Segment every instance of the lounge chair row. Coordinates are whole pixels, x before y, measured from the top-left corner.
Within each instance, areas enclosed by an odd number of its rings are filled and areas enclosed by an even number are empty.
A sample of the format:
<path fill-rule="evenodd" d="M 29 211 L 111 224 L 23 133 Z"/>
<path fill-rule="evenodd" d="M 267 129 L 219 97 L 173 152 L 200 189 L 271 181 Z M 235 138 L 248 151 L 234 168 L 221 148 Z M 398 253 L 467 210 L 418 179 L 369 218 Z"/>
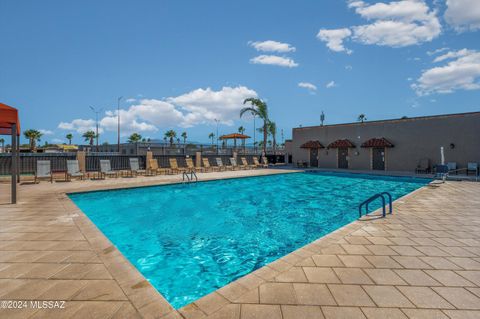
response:
<path fill-rule="evenodd" d="M 216 166 L 211 166 L 208 158 L 202 158 L 202 162 L 203 166 L 199 167 L 195 167 L 192 158 L 186 158 L 187 167 L 180 167 L 177 162 L 176 158 L 169 158 L 170 167 L 160 167 L 158 163 L 157 159 L 149 159 L 149 168 L 146 170 L 140 169 L 138 158 L 129 158 L 130 169 L 119 171 L 112 170 L 110 160 L 100 160 L 100 170 L 97 172 L 93 172 L 95 178 L 100 179 L 107 177 L 113 177 L 126 176 L 133 177 L 139 175 L 175 174 L 187 171 L 198 171 L 203 172 L 220 171 L 244 169 L 253 169 L 262 167 L 267 168 L 269 164 L 265 157 L 261 164 L 256 156 L 253 159 L 253 164 L 248 164 L 246 157 L 241 157 L 242 164 L 237 164 L 236 158 L 231 157 L 230 164 L 224 165 L 221 158 L 215 158 Z M 35 182 L 42 180 L 48 180 L 53 183 L 53 173 L 51 169 L 51 162 L 48 160 L 38 160 L 35 175 Z M 86 176 L 80 169 L 78 160 L 67 160 L 67 170 L 65 173 L 65 180 L 69 181 L 73 178 L 78 178 L 83 180 Z"/>

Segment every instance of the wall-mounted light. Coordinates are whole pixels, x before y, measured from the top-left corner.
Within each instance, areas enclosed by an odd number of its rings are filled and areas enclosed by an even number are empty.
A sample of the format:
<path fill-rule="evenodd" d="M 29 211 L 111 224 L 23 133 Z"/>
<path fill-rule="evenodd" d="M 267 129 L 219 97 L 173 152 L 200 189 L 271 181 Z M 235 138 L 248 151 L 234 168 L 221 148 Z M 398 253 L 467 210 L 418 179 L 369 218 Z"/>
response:
<path fill-rule="evenodd" d="M 450 143 L 450 149 L 454 149 L 455 148 L 455 144 L 454 143 Z"/>

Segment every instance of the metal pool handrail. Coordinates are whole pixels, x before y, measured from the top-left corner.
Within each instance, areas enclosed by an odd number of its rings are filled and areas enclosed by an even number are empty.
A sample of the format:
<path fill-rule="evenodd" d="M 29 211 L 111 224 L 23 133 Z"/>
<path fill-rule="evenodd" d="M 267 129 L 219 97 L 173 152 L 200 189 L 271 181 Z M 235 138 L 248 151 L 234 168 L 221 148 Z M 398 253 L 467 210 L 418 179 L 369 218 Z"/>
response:
<path fill-rule="evenodd" d="M 381 198 L 382 202 L 382 217 L 386 217 L 386 211 L 385 207 L 386 205 L 386 201 L 385 197 L 388 197 L 389 209 L 389 214 L 392 214 L 393 210 L 392 203 L 392 197 L 390 193 L 388 192 L 382 192 L 374 195 L 369 198 L 363 202 L 359 205 L 359 218 L 363 217 L 362 216 L 362 207 L 365 206 L 365 214 L 366 216 L 369 212 L 369 206 L 368 208 L 369 203 L 370 203 L 378 198 Z"/>
<path fill-rule="evenodd" d="M 195 172 L 195 171 L 191 170 L 193 171 L 188 172 L 184 171 L 182 175 L 184 183 L 186 178 L 187 180 L 187 182 L 192 182 L 194 177 L 195 177 L 195 181 L 198 181 L 198 178 Z M 190 173 L 190 177 L 189 175 Z"/>

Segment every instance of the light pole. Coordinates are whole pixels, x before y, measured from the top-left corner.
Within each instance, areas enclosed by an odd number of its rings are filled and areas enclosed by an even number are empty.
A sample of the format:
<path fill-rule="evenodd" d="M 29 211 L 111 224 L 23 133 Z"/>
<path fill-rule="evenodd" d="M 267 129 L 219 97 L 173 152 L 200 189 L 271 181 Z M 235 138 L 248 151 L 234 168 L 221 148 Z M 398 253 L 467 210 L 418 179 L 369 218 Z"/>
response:
<path fill-rule="evenodd" d="M 118 97 L 117 102 L 117 150 L 119 154 L 120 152 L 120 102 L 123 97 L 121 96 L 122 97 Z"/>
<path fill-rule="evenodd" d="M 214 120 L 216 123 L 216 142 L 217 154 L 219 153 L 219 149 L 218 142 L 219 141 L 218 130 L 219 120 L 215 119 Z"/>
<path fill-rule="evenodd" d="M 102 108 L 98 110 L 97 111 L 94 107 L 90 106 L 90 109 L 95 113 L 96 117 L 96 148 L 97 152 L 99 151 L 98 142 L 99 135 L 98 131 L 99 127 L 98 120 L 98 115 L 102 110 Z"/>
<path fill-rule="evenodd" d="M 254 127 L 253 139 L 254 143 L 254 154 L 256 154 L 256 125 L 255 120 L 256 116 L 255 113 L 252 113 L 253 117 Z"/>

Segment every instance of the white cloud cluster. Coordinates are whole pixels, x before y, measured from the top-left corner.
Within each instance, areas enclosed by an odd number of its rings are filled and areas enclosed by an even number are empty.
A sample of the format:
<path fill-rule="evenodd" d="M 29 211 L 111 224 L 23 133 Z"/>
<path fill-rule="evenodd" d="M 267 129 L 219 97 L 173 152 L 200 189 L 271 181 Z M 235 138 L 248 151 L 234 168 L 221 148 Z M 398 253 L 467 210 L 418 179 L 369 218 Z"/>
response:
<path fill-rule="evenodd" d="M 298 85 L 298 87 L 304 88 L 308 90 L 309 92 L 314 94 L 317 90 L 317 86 L 311 83 L 307 82 L 299 82 Z"/>
<path fill-rule="evenodd" d="M 331 81 L 326 84 L 326 88 L 333 88 L 337 86 L 336 82 L 332 80 L 333 81 Z"/>
<path fill-rule="evenodd" d="M 445 20 L 456 30 L 460 32 L 469 30 L 473 31 L 480 30 L 480 4 L 479 0 L 447 0 L 446 2 L 447 8 L 445 12 Z"/>
<path fill-rule="evenodd" d="M 287 57 L 283 57 L 274 55 L 261 55 L 250 59 L 251 64 L 256 64 L 273 65 L 285 67 L 291 68 L 296 67 L 299 65 L 292 59 Z"/>
<path fill-rule="evenodd" d="M 215 119 L 227 125 L 232 125 L 234 120 L 238 119 L 240 109 L 244 107 L 243 102 L 246 98 L 259 96 L 255 91 L 243 86 L 236 87 L 224 87 L 216 92 L 210 88 L 194 90 L 185 94 L 160 100 L 156 99 L 143 99 L 124 110 L 120 110 L 121 131 L 123 136 L 136 132 L 154 132 L 162 128 L 175 126 L 180 127 L 189 127 L 201 124 L 213 123 Z M 66 130 L 73 130 L 79 133 L 95 129 L 95 121 L 91 119 L 76 119 L 70 122 L 61 122 L 57 127 Z M 99 133 L 117 130 L 118 112 L 114 111 L 106 111 L 104 117 L 99 121 L 100 127 Z"/>
<path fill-rule="evenodd" d="M 434 93 L 451 93 L 457 90 L 475 90 L 480 89 L 480 52 L 473 50 L 462 49 L 458 51 L 450 51 L 434 59 L 434 63 L 444 62 L 444 65 L 431 68 L 423 71 L 421 75 L 412 86 L 418 95 L 426 95 Z"/>
<path fill-rule="evenodd" d="M 53 135 L 54 133 L 53 131 L 46 129 L 39 129 L 39 132 L 43 135 Z"/>
<path fill-rule="evenodd" d="M 278 66 L 291 68 L 299 66 L 292 58 L 286 56 L 270 55 L 263 54 L 250 59 L 250 63 L 255 64 L 273 65 Z M 265 41 L 258 41 L 252 42 L 247 43 L 258 51 L 265 52 L 273 52 L 282 53 L 295 52 L 296 48 L 287 43 L 280 42 L 271 40 Z"/>
<path fill-rule="evenodd" d="M 350 55 L 353 52 L 350 50 L 345 48 L 343 44 L 344 39 L 349 38 L 353 32 L 348 28 L 342 28 L 340 29 L 332 29 L 328 30 L 326 29 L 322 29 L 317 33 L 317 38 L 326 43 L 327 47 L 331 50 L 337 52 L 345 52 Z"/>
<path fill-rule="evenodd" d="M 350 1 L 349 6 L 359 15 L 371 23 L 333 30 L 321 29 L 317 36 L 320 40 L 326 42 L 327 47 L 333 51 L 351 53 L 351 50 L 345 48 L 344 42 L 348 39 L 364 44 L 394 47 L 403 47 L 430 41 L 437 37 L 441 32 L 441 25 L 436 15 L 436 11 L 430 9 L 424 0 L 401 0 L 388 3 L 382 3 L 368 4 L 363 1 Z"/>
<path fill-rule="evenodd" d="M 270 40 L 266 40 L 268 41 L 261 41 L 249 42 L 249 45 L 256 49 L 257 51 L 268 52 L 278 52 L 282 53 L 291 52 L 295 52 L 296 48 L 287 43 L 284 43 L 276 41 Z"/>

